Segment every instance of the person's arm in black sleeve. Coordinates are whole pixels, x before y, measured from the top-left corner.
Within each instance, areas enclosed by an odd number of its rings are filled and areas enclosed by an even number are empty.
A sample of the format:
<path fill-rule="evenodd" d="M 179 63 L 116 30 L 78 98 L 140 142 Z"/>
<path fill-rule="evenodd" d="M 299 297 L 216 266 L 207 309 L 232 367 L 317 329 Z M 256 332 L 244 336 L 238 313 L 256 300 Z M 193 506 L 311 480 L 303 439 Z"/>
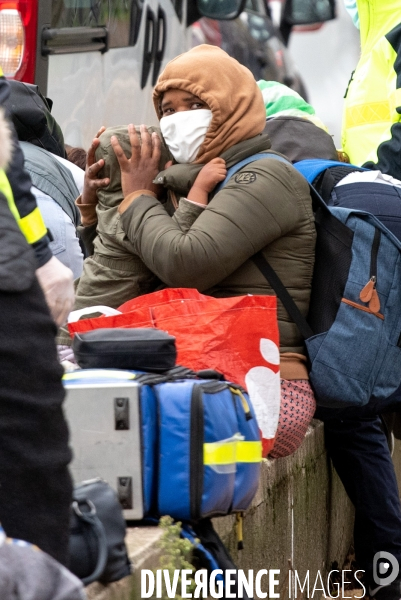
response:
<path fill-rule="evenodd" d="M 60 326 L 64 324 L 74 303 L 73 272 L 62 264 L 52 253 L 49 246 L 49 240 L 46 227 L 35 199 L 30 190 L 31 186 L 30 175 L 24 170 L 24 159 L 12 122 L 8 119 L 9 127 L 13 137 L 13 151 L 11 160 L 6 170 L 7 179 L 11 189 L 9 197 L 10 208 L 19 226 L 27 241 L 35 251 L 37 260 L 36 275 L 46 299 L 49 309 L 56 324 Z M 0 67 L 0 107 L 5 103 L 9 93 L 9 84 L 2 74 Z"/>
<path fill-rule="evenodd" d="M 6 171 L 6 174 L 12 190 L 14 198 L 14 202 L 20 217 L 20 226 L 23 231 L 28 242 L 34 249 L 38 263 L 38 267 L 42 266 L 52 258 L 52 253 L 49 246 L 49 240 L 46 228 L 34 197 L 30 190 L 32 184 L 29 175 L 24 168 L 24 157 L 22 151 L 19 146 L 15 130 L 10 119 L 9 119 L 12 136 L 13 146 L 13 152 L 11 161 Z M 7 81 L 4 77 L 0 77 L 0 106 L 3 106 L 9 95 L 9 85 Z M 6 116 L 9 117 L 6 110 Z"/>
<path fill-rule="evenodd" d="M 24 157 L 15 135 L 13 135 L 13 151 L 11 163 L 6 171 L 6 175 L 10 184 L 14 197 L 14 201 L 20 217 L 22 224 L 25 222 L 27 226 L 24 231 L 26 237 L 35 252 L 39 268 L 51 259 L 53 255 L 49 246 L 49 237 L 34 196 L 30 190 L 32 185 L 29 174 L 24 168 Z"/>

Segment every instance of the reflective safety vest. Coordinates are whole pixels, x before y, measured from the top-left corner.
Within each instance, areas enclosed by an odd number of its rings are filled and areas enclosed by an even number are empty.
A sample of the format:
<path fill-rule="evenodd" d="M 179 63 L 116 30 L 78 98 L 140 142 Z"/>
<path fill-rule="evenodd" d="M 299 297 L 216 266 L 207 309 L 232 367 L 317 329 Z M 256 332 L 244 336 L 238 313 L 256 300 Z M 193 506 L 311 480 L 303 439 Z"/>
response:
<path fill-rule="evenodd" d="M 357 0 L 360 25 L 361 43 L 361 56 L 347 91 L 344 106 L 342 141 L 343 150 L 348 154 L 351 163 L 370 168 L 378 169 L 401 180 L 401 0 Z"/>
<path fill-rule="evenodd" d="M 6 198 L 10 210 L 17 222 L 28 243 L 33 244 L 42 238 L 47 234 L 47 229 L 44 223 L 42 216 L 38 207 L 24 217 L 21 217 L 16 206 L 10 184 L 4 171 L 0 169 L 0 191 Z"/>

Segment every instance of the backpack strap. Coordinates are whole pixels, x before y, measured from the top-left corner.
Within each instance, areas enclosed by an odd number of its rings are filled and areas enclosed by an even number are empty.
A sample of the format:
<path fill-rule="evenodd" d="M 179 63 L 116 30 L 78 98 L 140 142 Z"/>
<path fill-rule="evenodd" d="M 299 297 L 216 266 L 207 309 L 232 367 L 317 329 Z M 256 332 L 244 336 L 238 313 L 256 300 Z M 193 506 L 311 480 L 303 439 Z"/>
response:
<path fill-rule="evenodd" d="M 361 172 L 369 170 L 362 167 L 358 167 L 352 164 L 335 161 L 320 159 L 307 159 L 296 162 L 293 166 L 305 177 L 311 186 L 313 185 L 315 190 L 320 194 L 326 204 L 333 205 L 332 197 L 332 193 L 336 184 L 347 175 L 353 172 Z"/>
<path fill-rule="evenodd" d="M 251 259 L 266 279 L 280 300 L 293 321 L 297 326 L 304 339 L 308 339 L 314 335 L 314 333 L 287 290 L 279 277 L 261 252 L 257 252 Z"/>
<path fill-rule="evenodd" d="M 304 339 L 308 339 L 314 335 L 312 330 L 279 277 L 261 252 L 257 252 L 251 259 L 266 279 L 280 300 L 295 324 L 296 324 Z M 282 156 L 268 152 L 251 155 L 230 168 L 224 181 L 215 188 L 214 193 L 216 193 L 222 189 L 233 175 L 244 166 L 257 160 L 268 158 L 284 162 L 292 166 L 292 163 Z M 323 201 L 310 185 L 312 197 L 316 197 L 319 204 L 326 206 Z"/>
<path fill-rule="evenodd" d="M 301 161 L 295 162 L 293 165 L 307 180 L 311 185 L 313 183 L 317 176 L 327 169 L 334 167 L 338 167 L 349 168 L 351 172 L 353 170 L 364 171 L 368 171 L 368 169 L 351 164 L 338 161 L 327 160 L 321 159 L 306 159 Z"/>
<path fill-rule="evenodd" d="M 330 168 L 319 175 L 315 181 L 313 182 L 316 189 L 318 189 L 323 199 L 327 204 L 331 204 L 331 195 L 333 190 L 335 186 L 335 181 L 331 170 Z"/>
<path fill-rule="evenodd" d="M 213 191 L 213 195 L 217 194 L 228 182 L 231 178 L 236 173 L 243 167 L 251 163 L 261 159 L 272 158 L 291 165 L 289 161 L 282 156 L 268 152 L 264 152 L 262 153 L 258 153 L 250 156 L 237 163 L 228 169 L 226 177 L 222 182 L 217 185 Z"/>
<path fill-rule="evenodd" d="M 205 518 L 191 523 L 189 528 L 184 522 L 182 536 L 188 539 L 195 538 L 195 543 L 194 554 L 198 560 L 200 568 L 205 568 L 209 571 L 216 569 L 220 569 L 224 573 L 228 570 L 233 570 L 233 580 L 234 584 L 230 596 L 237 600 L 241 597 L 245 600 L 254 600 L 242 589 L 243 594 L 239 597 L 238 590 L 237 572 L 238 568 L 213 526 L 211 518 Z M 219 575 L 215 578 L 220 579 L 225 583 L 223 576 Z M 225 590 L 223 595 L 223 599 L 228 597 Z"/>

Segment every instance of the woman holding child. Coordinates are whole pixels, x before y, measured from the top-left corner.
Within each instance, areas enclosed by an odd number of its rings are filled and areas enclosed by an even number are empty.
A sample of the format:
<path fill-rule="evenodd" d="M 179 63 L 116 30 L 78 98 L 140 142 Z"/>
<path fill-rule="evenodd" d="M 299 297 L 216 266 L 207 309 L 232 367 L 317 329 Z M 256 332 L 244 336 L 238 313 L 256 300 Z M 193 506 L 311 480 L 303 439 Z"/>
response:
<path fill-rule="evenodd" d="M 159 78 L 154 94 L 154 101 L 165 143 L 177 162 L 159 173 L 162 140 L 141 126 L 141 144 L 133 126 L 128 126 L 132 156 L 128 159 L 116 137 L 110 139 L 120 166 L 124 200 L 118 205 L 119 225 L 136 256 L 166 285 L 176 287 L 193 287 L 206 294 L 219 297 L 247 294 L 275 294 L 250 258 L 260 250 L 277 273 L 303 314 L 308 312 L 315 243 L 314 219 L 307 183 L 291 165 L 266 157 L 255 161 L 237 171 L 220 191 L 213 193 L 217 184 L 225 179 L 227 169 L 253 154 L 270 151 L 270 139 L 262 130 L 269 131 L 274 146 L 294 161 L 317 157 L 336 160 L 337 154 L 330 137 L 316 120 L 310 118 L 311 107 L 296 100 L 288 103 L 288 90 L 276 91 L 272 82 L 263 86 L 268 117 L 276 116 L 265 123 L 266 111 L 262 95 L 249 71 L 219 49 L 211 46 L 199 46 L 170 62 Z M 337 471 L 356 509 L 355 534 L 357 558 L 368 582 L 375 588 L 370 594 L 379 600 L 391 600 L 400 598 L 400 578 L 387 586 L 373 585 L 372 570 L 377 551 L 387 551 L 400 561 L 400 505 L 396 479 L 385 437 L 373 405 L 351 413 L 327 410 L 326 441 Z M 296 418 L 301 412 L 312 418 L 315 402 L 308 380 L 302 337 L 279 301 L 278 303 L 281 362 L 281 435 L 274 445 L 272 456 L 288 455 L 302 440 L 305 430 L 297 427 Z M 192 224 L 188 219 L 184 230 L 171 218 L 157 198 L 160 184 L 180 197 L 180 205 L 193 205 Z"/>
<path fill-rule="evenodd" d="M 265 157 L 243 167 L 213 196 L 214 187 L 225 178 L 227 169 L 253 154 L 270 151 L 270 140 L 263 132 L 266 116 L 263 98 L 251 73 L 220 49 L 210 46 L 199 46 L 171 61 L 160 76 L 154 92 L 154 102 L 164 140 L 176 163 L 159 173 L 161 142 L 156 133 L 149 134 L 147 127 L 141 126 L 141 144 L 134 126 L 129 126 L 132 155 L 128 160 L 116 137 L 110 139 L 121 168 L 121 180 L 124 199 L 119 206 L 120 224 L 136 253 L 150 270 L 165 284 L 172 287 L 191 287 L 211 296 L 224 297 L 248 294 L 275 295 L 272 289 L 250 258 L 260 250 L 279 276 L 304 315 L 308 312 L 316 235 L 308 184 L 290 164 Z M 302 337 L 279 301 L 278 314 L 280 335 L 282 404 L 292 413 L 314 415 L 315 401 L 309 384 Z M 201 208 L 199 216 L 185 232 L 170 216 L 157 198 L 159 184 Z M 283 447 L 275 447 L 276 455 L 290 453 L 304 436 L 305 429 L 298 431 L 296 426 L 288 432 Z"/>

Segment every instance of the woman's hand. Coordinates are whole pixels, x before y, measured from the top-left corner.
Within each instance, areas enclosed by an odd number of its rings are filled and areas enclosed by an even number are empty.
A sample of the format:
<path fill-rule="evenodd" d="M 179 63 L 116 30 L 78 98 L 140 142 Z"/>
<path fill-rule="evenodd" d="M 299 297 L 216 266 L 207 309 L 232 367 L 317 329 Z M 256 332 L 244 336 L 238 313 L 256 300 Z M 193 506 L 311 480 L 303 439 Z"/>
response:
<path fill-rule="evenodd" d="M 121 181 L 124 198 L 133 192 L 141 190 L 148 190 L 157 195 L 160 187 L 152 183 L 158 173 L 161 153 L 161 140 L 155 132 L 150 135 L 145 125 L 140 125 L 141 144 L 134 125 L 130 124 L 128 128 L 132 154 L 129 160 L 125 155 L 115 135 L 111 137 L 111 143 L 121 169 Z"/>
<path fill-rule="evenodd" d="M 81 200 L 81 204 L 92 204 L 96 205 L 98 201 L 97 194 L 96 192 L 99 188 L 106 187 L 110 182 L 109 178 L 99 179 L 97 177 L 98 173 L 104 165 L 104 160 L 102 159 L 96 162 L 95 157 L 95 152 L 100 143 L 99 138 L 101 134 L 105 131 L 105 127 L 102 125 L 92 142 L 90 149 L 88 150 L 83 189 Z"/>

